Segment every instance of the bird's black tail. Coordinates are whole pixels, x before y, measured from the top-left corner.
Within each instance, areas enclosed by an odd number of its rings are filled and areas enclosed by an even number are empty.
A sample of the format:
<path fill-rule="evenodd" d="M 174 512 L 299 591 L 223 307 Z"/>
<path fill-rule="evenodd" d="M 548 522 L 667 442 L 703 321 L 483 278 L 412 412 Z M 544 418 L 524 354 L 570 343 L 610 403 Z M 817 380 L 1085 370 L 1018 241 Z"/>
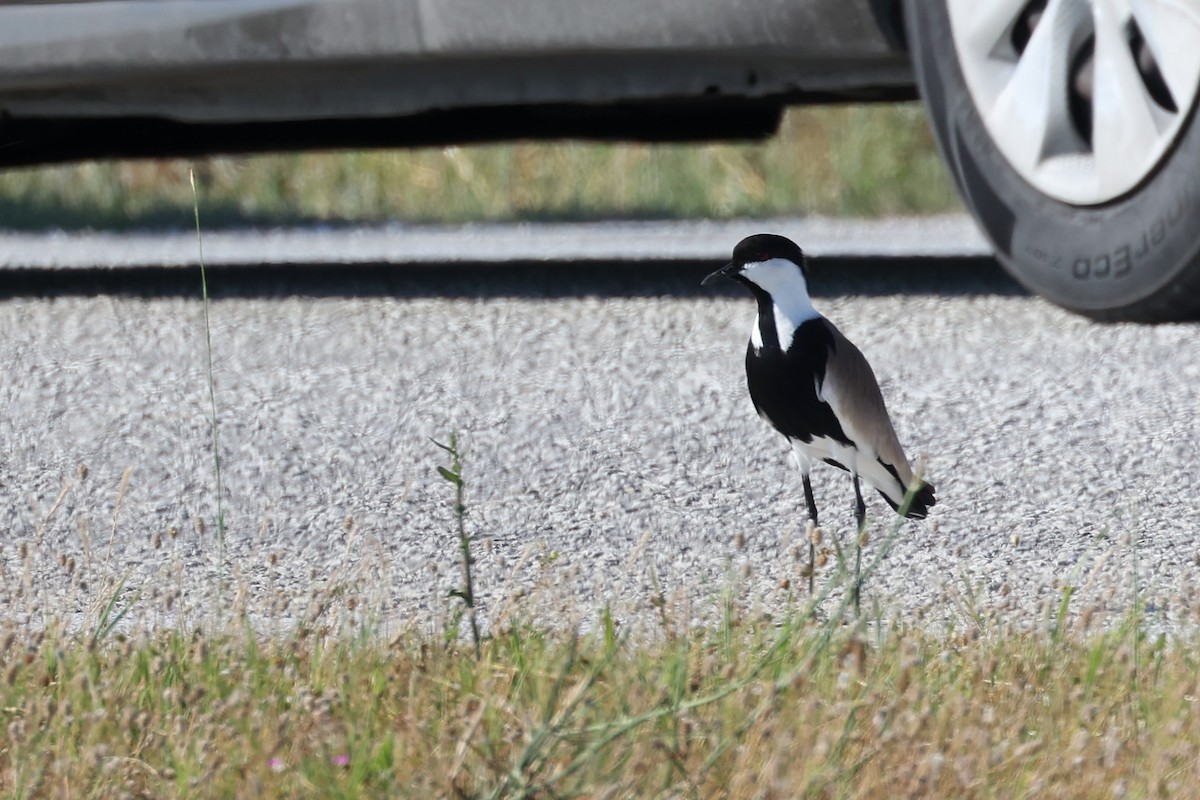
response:
<path fill-rule="evenodd" d="M 929 507 L 936 504 L 933 485 L 923 482 L 921 486 L 913 495 L 905 516 L 912 519 L 923 519 L 927 516 Z M 880 490 L 881 495 L 894 511 L 900 512 L 900 506 Z"/>

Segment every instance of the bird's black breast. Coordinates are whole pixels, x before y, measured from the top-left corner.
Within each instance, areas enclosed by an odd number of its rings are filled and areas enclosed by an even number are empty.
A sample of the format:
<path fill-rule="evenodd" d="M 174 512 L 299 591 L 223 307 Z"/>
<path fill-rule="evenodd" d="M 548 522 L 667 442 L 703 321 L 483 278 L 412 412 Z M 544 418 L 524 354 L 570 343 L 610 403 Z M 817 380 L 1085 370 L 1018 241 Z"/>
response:
<path fill-rule="evenodd" d="M 763 328 L 763 346 L 757 351 L 752 344 L 748 346 L 746 364 L 749 393 L 759 414 L 787 437 L 809 443 L 816 436 L 825 436 L 846 444 L 850 443 L 829 405 L 817 396 L 817 384 L 824 379 L 827 361 L 835 349 L 835 341 L 824 321 L 818 318 L 804 322 L 796 330 L 789 348 L 785 353 L 779 346 L 772 311 L 760 315 L 760 324 Z"/>

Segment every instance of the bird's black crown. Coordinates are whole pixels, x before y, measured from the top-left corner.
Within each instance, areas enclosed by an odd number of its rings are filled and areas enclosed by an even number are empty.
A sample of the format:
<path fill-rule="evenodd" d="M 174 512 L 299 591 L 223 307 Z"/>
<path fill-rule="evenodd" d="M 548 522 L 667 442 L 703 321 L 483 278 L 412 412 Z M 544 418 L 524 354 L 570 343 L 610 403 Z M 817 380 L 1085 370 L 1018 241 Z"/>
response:
<path fill-rule="evenodd" d="M 733 250 L 733 262 L 740 265 L 765 261 L 777 258 L 784 258 L 798 265 L 806 275 L 807 272 L 804 255 L 800 247 L 788 238 L 779 235 L 762 233 L 750 236 L 740 241 Z"/>

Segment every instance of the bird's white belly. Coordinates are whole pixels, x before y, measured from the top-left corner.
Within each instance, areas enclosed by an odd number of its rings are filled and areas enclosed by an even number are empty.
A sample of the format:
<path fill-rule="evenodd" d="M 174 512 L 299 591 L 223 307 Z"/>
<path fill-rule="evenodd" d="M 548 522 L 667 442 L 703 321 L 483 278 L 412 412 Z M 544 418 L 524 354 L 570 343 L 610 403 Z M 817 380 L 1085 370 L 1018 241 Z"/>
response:
<path fill-rule="evenodd" d="M 865 452 L 853 445 L 845 445 L 826 437 L 814 437 L 810 443 L 791 439 L 792 448 L 802 474 L 809 475 L 813 464 L 828 459 L 842 465 L 852 474 L 858 476 L 872 486 L 888 495 L 894 502 L 899 503 L 904 499 L 905 487 L 881 465 L 873 452 Z"/>
<path fill-rule="evenodd" d="M 791 440 L 793 450 L 800 464 L 802 471 L 807 472 L 812 463 L 829 459 L 836 461 L 852 472 L 857 473 L 858 469 L 859 451 L 855 446 L 840 443 L 828 437 L 814 436 L 810 442 L 805 442 L 795 439 Z"/>

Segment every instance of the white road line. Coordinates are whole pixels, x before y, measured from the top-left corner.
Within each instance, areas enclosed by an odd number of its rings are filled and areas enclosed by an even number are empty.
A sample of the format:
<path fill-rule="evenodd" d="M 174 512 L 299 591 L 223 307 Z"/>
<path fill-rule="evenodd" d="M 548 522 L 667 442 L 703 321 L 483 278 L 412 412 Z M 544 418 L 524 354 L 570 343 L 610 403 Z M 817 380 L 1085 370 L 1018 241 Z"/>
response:
<path fill-rule="evenodd" d="M 423 226 L 400 224 L 351 228 L 329 227 L 208 231 L 203 238 L 205 259 L 209 265 L 417 263 L 499 263 L 515 261 L 609 261 L 718 260 L 727 258 L 731 243 L 755 232 L 778 232 L 797 240 L 811 256 L 888 256 L 893 257 L 988 256 L 993 250 L 967 214 L 929 217 L 854 220 L 813 217 L 758 220 L 618 222 L 475 223 L 458 226 Z M 198 263 L 195 233 L 186 230 L 165 232 L 0 232 L 0 268 L 81 269 L 157 266 L 193 266 Z"/>

